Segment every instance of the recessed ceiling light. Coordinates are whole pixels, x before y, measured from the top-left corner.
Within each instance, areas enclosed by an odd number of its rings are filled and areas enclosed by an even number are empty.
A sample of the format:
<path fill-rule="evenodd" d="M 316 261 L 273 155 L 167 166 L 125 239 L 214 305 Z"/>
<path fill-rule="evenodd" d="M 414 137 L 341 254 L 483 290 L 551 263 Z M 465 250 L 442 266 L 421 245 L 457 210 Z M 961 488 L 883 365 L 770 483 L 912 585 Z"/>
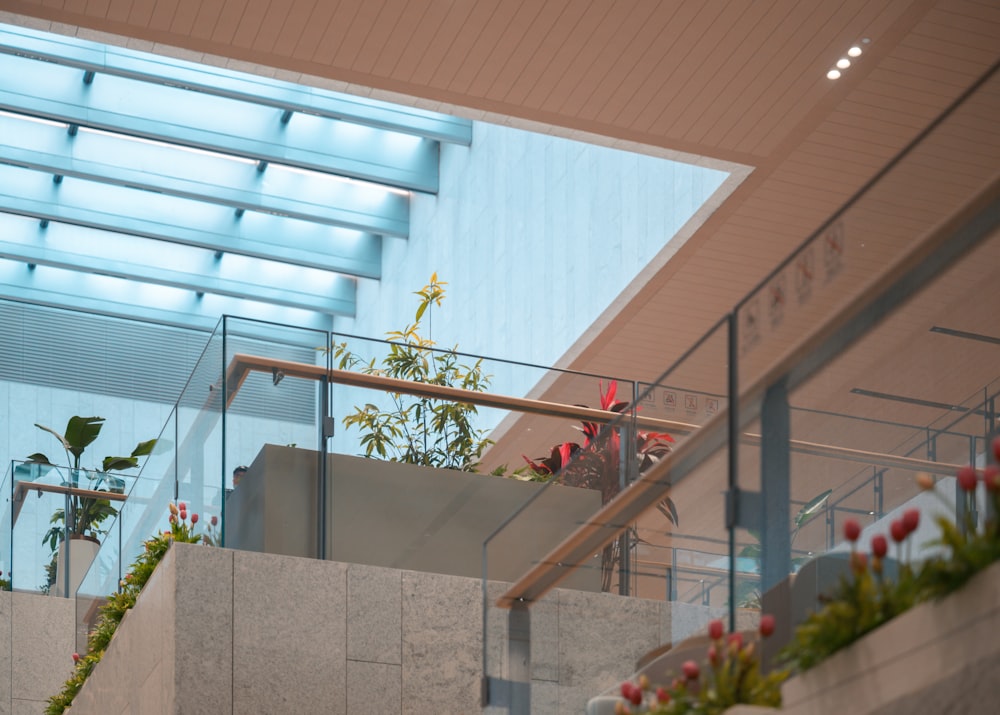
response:
<path fill-rule="evenodd" d="M 863 51 L 861 47 L 857 46 L 853 46 L 849 49 L 847 54 L 851 57 L 857 57 L 861 55 Z"/>
<path fill-rule="evenodd" d="M 845 69 L 850 67 L 851 63 L 849 59 L 845 58 L 841 58 L 837 63 L 837 67 L 841 69 Z"/>
<path fill-rule="evenodd" d="M 836 69 L 832 69 L 826 74 L 827 78 L 833 80 L 837 79 L 841 76 L 841 72 Z"/>

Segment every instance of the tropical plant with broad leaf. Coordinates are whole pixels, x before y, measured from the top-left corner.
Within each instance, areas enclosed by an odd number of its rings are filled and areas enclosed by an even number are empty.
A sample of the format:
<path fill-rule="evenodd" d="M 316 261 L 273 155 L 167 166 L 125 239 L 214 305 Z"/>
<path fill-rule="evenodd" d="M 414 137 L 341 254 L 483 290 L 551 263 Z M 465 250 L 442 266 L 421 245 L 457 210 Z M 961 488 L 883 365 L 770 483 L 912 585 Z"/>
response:
<path fill-rule="evenodd" d="M 129 456 L 108 456 L 103 459 L 100 469 L 86 469 L 81 466 L 85 450 L 98 438 L 106 418 L 73 416 L 69 420 L 63 433 L 36 423 L 36 427 L 53 435 L 65 450 L 69 467 L 63 484 L 85 492 L 72 491 L 68 498 L 69 516 L 62 507 L 55 511 L 50 520 L 52 526 L 43 538 L 43 543 L 48 543 L 54 553 L 68 531 L 71 538 L 86 538 L 97 541 L 104 532 L 101 527 L 106 520 L 118 513 L 108 498 L 93 494 L 93 492 L 122 492 L 123 481 L 111 473 L 139 467 L 139 458 L 150 455 L 158 440 L 139 442 Z M 44 453 L 35 453 L 26 458 L 29 463 L 44 465 L 60 471 L 64 468 L 55 465 Z"/>
<path fill-rule="evenodd" d="M 529 468 L 531 480 L 544 482 L 556 479 L 560 484 L 597 490 L 601 493 L 602 504 L 608 503 L 622 488 L 623 458 L 635 460 L 638 466 L 636 477 L 642 474 L 671 452 L 673 439 L 668 433 L 636 431 L 633 448 L 623 450 L 622 431 L 618 428 L 603 429 L 603 424 L 582 420 L 583 443 L 565 442 L 553 447 L 547 457 L 532 459 L 522 454 Z M 610 590 L 615 572 L 621 561 L 622 539 L 607 545 L 602 554 L 602 589 Z M 605 391 L 603 380 L 599 383 L 600 406 L 603 411 L 623 413 L 630 403 L 616 400 L 617 382 L 611 379 Z M 655 507 L 674 526 L 679 525 L 678 512 L 672 499 L 665 497 Z M 635 526 L 629 528 L 626 538 L 636 542 L 640 541 Z"/>

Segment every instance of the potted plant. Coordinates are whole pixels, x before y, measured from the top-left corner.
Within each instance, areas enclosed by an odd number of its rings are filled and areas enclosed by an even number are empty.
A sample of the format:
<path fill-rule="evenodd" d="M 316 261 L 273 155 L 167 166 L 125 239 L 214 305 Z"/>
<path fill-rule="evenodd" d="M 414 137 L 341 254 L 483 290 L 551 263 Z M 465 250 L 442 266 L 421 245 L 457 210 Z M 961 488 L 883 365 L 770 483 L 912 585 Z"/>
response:
<path fill-rule="evenodd" d="M 138 467 L 140 457 L 149 455 L 156 443 L 155 439 L 138 443 L 129 456 L 109 456 L 104 458 L 100 469 L 86 469 L 81 466 L 83 454 L 100 434 L 106 418 L 72 416 L 63 433 L 36 423 L 36 427 L 50 433 L 59 440 L 66 453 L 68 468 L 62 484 L 72 489 L 67 496 L 66 506 L 55 511 L 50 519 L 51 527 L 41 540 L 50 546 L 56 567 L 47 567 L 47 586 L 55 585 L 55 595 L 61 595 L 65 580 L 63 575 L 67 557 L 62 544 L 66 537 L 81 544 L 89 542 L 90 546 L 70 549 L 70 571 L 77 585 L 96 552 L 105 531 L 102 526 L 108 518 L 118 514 L 108 498 L 94 495 L 92 492 L 123 493 L 124 481 L 111 473 Z M 43 465 L 59 470 L 44 453 L 34 453 L 27 458 L 29 463 Z"/>
<path fill-rule="evenodd" d="M 563 485 L 593 489 L 601 493 L 602 504 L 606 504 L 621 491 L 622 457 L 624 451 L 629 459 L 629 448 L 623 450 L 619 429 L 604 430 L 604 426 L 593 422 L 583 421 L 580 430 L 584 436 L 583 444 L 568 442 L 553 446 L 548 457 L 533 459 L 522 455 L 528 466 L 528 480 L 545 482 L 554 480 Z M 636 463 L 638 477 L 671 452 L 674 439 L 667 433 L 636 431 L 631 455 Z M 636 528 L 632 526 L 626 531 L 625 538 L 616 540 L 602 550 L 602 591 L 611 590 L 614 575 L 621 561 L 622 549 L 640 541 Z M 605 392 L 603 381 L 599 384 L 600 409 L 621 414 L 629 407 L 629 403 L 617 400 L 617 381 L 611 379 Z M 674 526 L 679 526 L 678 512 L 672 498 L 666 497 L 656 505 L 657 510 Z"/>
<path fill-rule="evenodd" d="M 365 448 L 364 457 L 470 472 L 477 472 L 482 454 L 493 443 L 473 424 L 478 412 L 475 405 L 388 392 L 391 404 L 388 408 L 369 403 L 342 418 L 344 426 L 361 430 L 360 444 Z M 439 280 L 434 272 L 428 284 L 414 294 L 420 298 L 413 323 L 402 330 L 388 332 L 389 352 L 378 365 L 374 359 L 368 360 L 351 351 L 347 343 L 333 343 L 330 349 L 339 369 L 355 370 L 363 373 L 482 392 L 490 386 L 490 376 L 483 372 L 482 358 L 467 366 L 458 361 L 457 347 L 447 351 L 434 351 L 434 340 L 421 335 L 422 319 L 430 316 L 433 306 L 440 306 L 445 296 L 447 282 Z"/>

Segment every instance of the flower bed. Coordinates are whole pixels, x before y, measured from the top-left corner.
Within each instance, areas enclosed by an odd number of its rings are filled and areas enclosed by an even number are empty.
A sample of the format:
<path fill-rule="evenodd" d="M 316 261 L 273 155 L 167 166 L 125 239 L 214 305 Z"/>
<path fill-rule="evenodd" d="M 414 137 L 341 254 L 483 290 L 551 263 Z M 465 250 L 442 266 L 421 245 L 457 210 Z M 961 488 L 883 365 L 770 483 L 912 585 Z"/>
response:
<path fill-rule="evenodd" d="M 942 696 L 944 705 L 958 698 L 975 699 L 984 685 L 988 685 L 984 695 L 999 687 L 994 674 L 1000 671 L 1000 639 L 982 636 L 1000 632 L 1000 562 L 976 576 L 963 588 L 941 600 L 922 603 L 888 622 L 805 672 L 790 679 L 782 686 L 783 713 L 802 715 L 810 713 L 848 712 L 854 715 L 877 712 L 936 712 L 927 699 Z M 992 702 L 971 703 L 954 712 L 989 712 L 995 704 L 996 692 Z M 903 704 L 913 702 L 912 710 Z M 983 678 L 983 672 L 994 676 Z"/>

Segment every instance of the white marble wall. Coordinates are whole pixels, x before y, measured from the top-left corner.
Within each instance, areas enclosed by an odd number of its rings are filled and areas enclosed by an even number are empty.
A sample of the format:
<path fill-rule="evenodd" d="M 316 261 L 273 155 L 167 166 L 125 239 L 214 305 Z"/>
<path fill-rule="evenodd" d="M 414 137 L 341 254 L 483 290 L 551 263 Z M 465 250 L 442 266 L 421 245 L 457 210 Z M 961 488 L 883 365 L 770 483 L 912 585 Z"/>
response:
<path fill-rule="evenodd" d="M 483 631 L 480 582 L 475 579 L 176 544 L 116 636 L 112 646 L 73 705 L 74 715 L 97 713 L 340 713 L 373 712 L 427 714 L 480 712 Z M 638 657 L 671 636 L 670 606 L 658 602 L 558 590 L 532 611 L 534 713 L 581 713 L 588 698 L 631 673 Z M 504 659 L 503 623 L 490 617 L 491 657 Z"/>
<path fill-rule="evenodd" d="M 63 682 L 72 674 L 74 644 L 75 600 L 30 594 L 0 591 L 0 715 L 39 715 L 44 712 L 49 697 L 60 690 Z"/>
<path fill-rule="evenodd" d="M 416 303 L 412 292 L 422 287 L 434 271 L 448 283 L 449 297 L 425 324 L 441 347 L 459 346 L 465 352 L 550 365 L 556 363 L 585 331 L 626 292 L 637 277 L 662 265 L 683 244 L 683 236 L 672 239 L 727 178 L 726 172 L 476 121 L 472 147 L 442 146 L 439 195 L 413 195 L 409 239 L 389 239 L 384 243 L 382 280 L 359 280 L 357 318 L 335 320 L 335 330 L 378 338 L 411 322 Z M 498 375 L 497 391 L 523 394 L 522 386 L 504 384 Z"/>

